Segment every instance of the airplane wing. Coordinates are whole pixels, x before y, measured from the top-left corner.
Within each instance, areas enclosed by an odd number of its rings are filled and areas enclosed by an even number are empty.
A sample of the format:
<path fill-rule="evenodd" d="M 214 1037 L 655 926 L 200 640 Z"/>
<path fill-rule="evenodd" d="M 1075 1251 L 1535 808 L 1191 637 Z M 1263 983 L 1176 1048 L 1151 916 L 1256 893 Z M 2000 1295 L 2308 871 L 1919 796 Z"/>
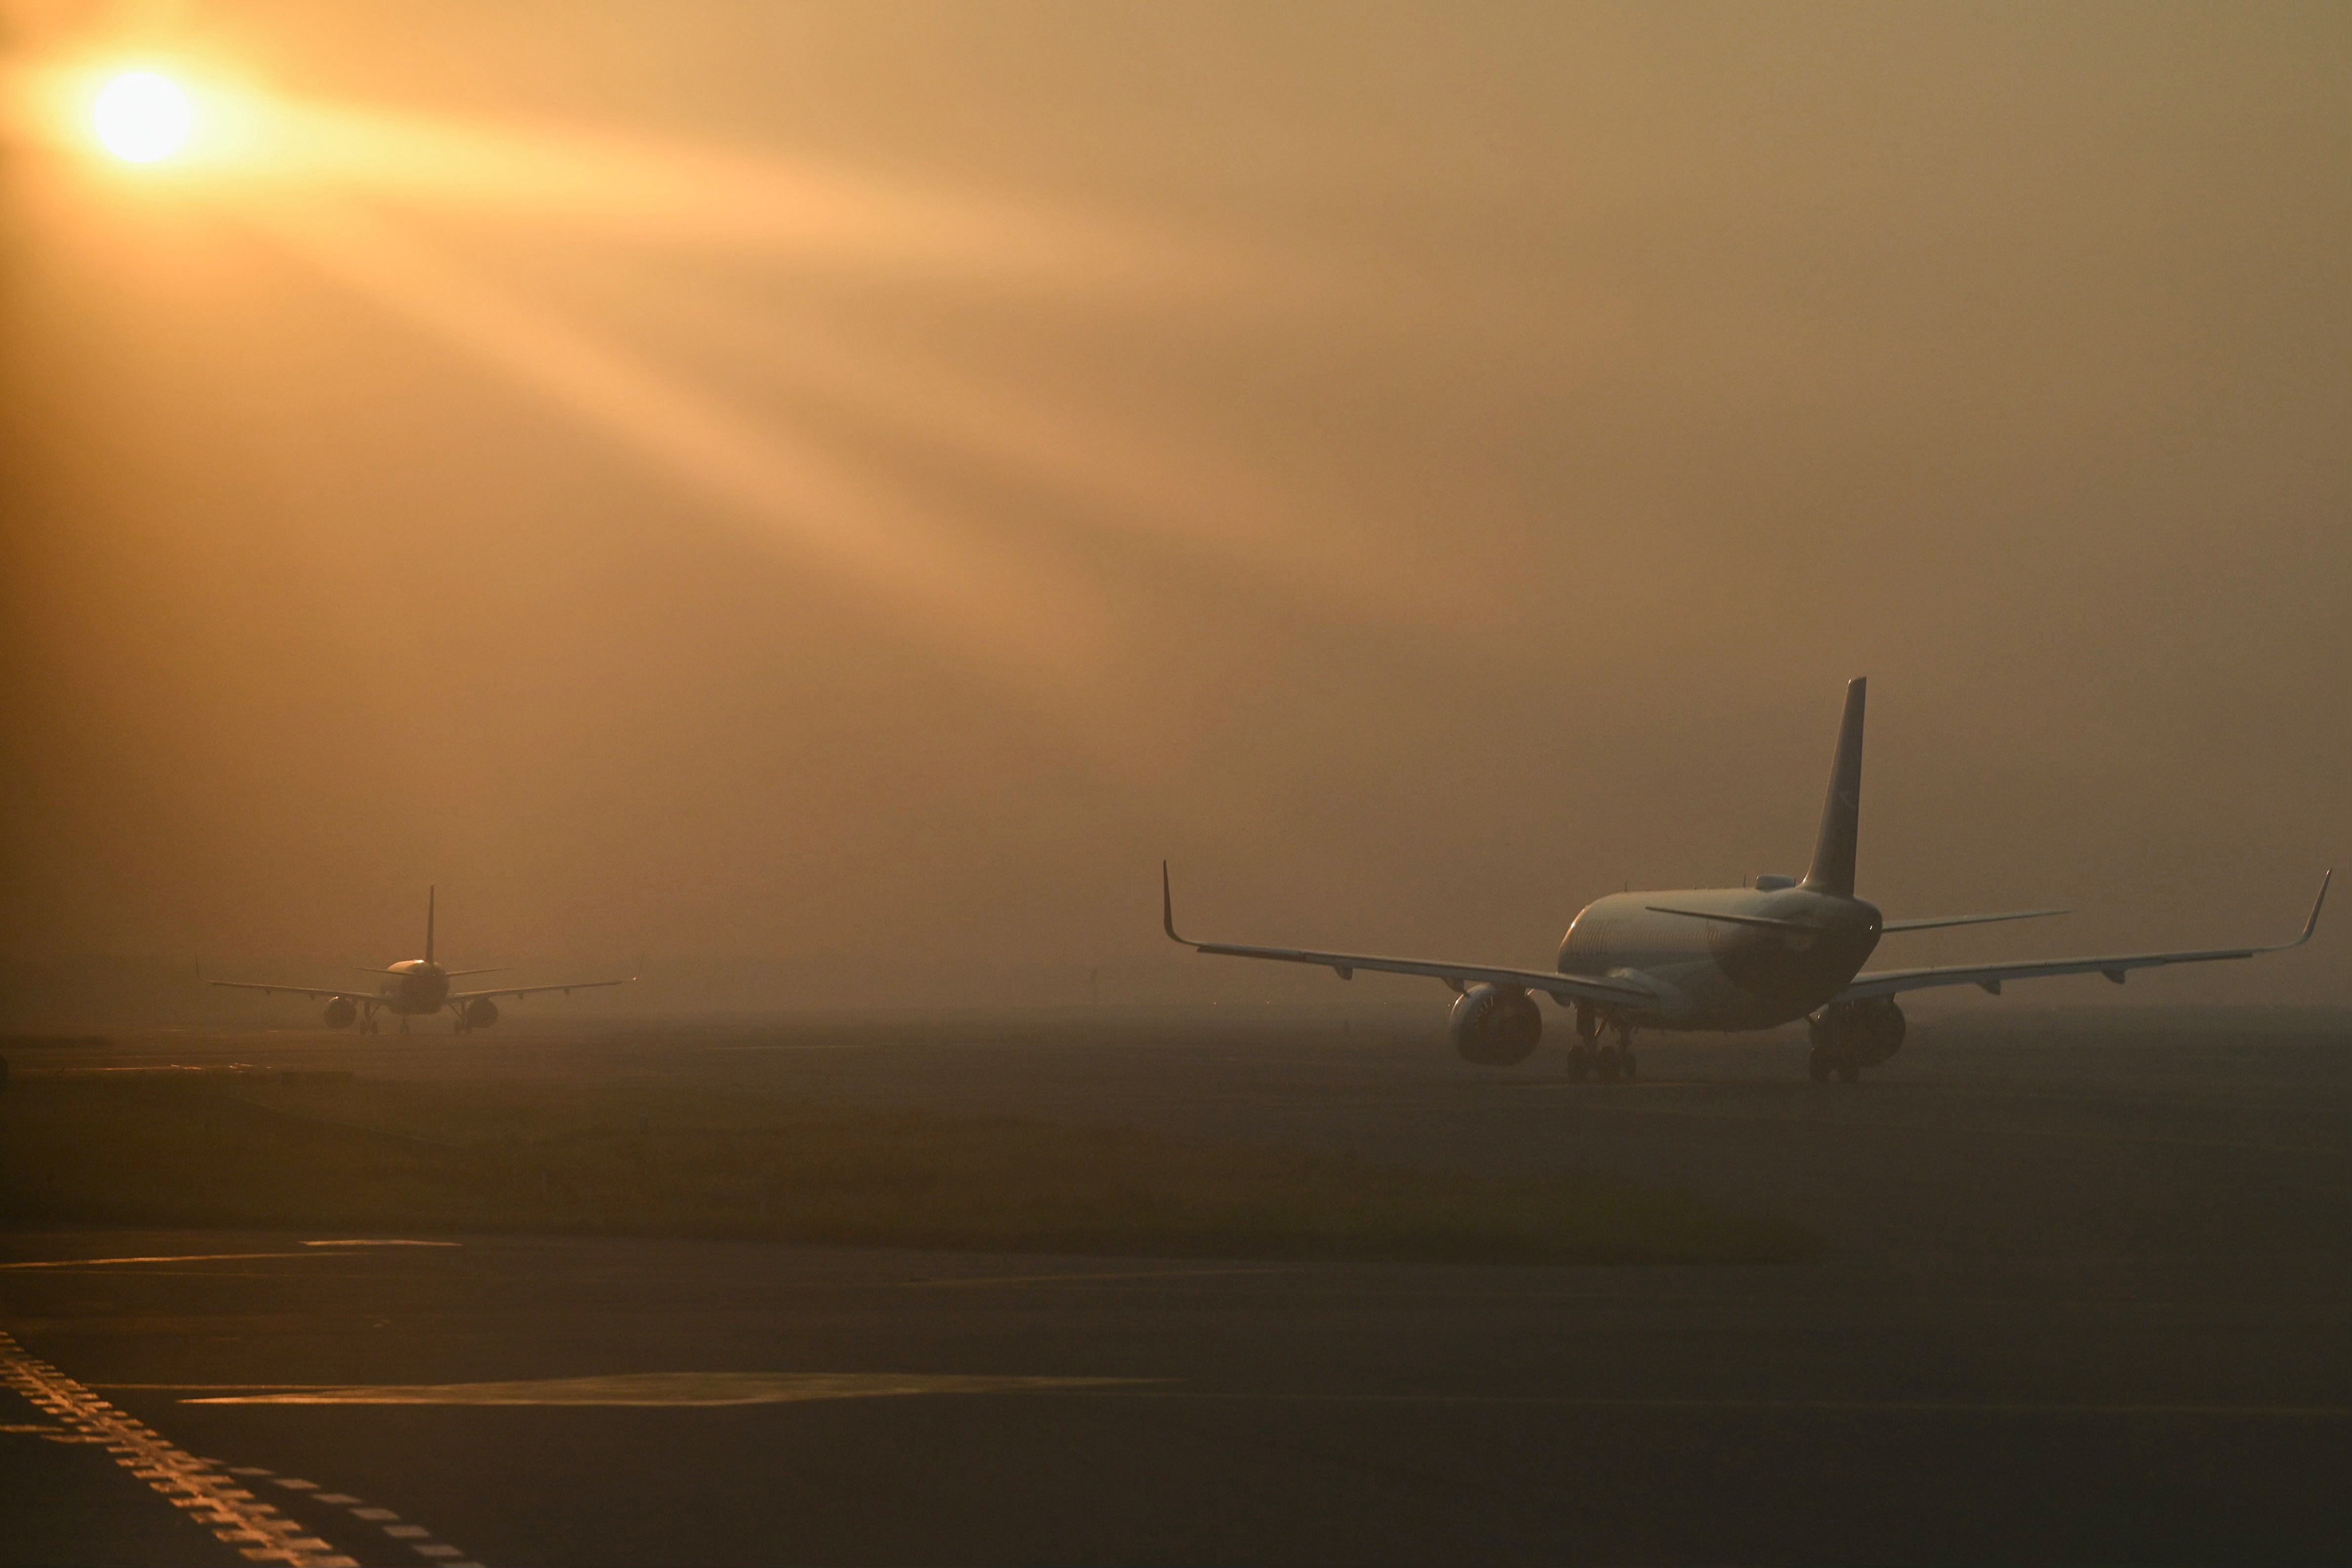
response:
<path fill-rule="evenodd" d="M 629 977 L 526 987 L 450 993 L 445 999 L 445 1004 L 457 1004 L 478 999 L 492 999 L 560 991 L 568 993 L 574 990 L 632 983 L 636 977 Z"/>
<path fill-rule="evenodd" d="M 1657 999 L 1648 988 L 1633 982 L 1496 967 L 1389 956 L 1201 942 L 1181 936 L 1174 926 L 1168 869 L 1163 862 L 1163 925 L 1170 938 L 1200 953 L 1289 962 L 1330 967 L 1344 980 L 1359 969 L 1437 978 L 1459 990 L 1465 984 L 1488 983 L 1548 993 L 1563 1004 L 1579 999 L 1603 1003 L 1647 1005 Z"/>
<path fill-rule="evenodd" d="M 2285 943 L 2207 950 L 2194 950 L 1864 972 L 1859 975 L 1833 999 L 1840 1002 L 1887 997 L 1915 989 L 1973 984 L 1997 996 L 2006 981 L 2096 973 L 2120 986 L 2131 970 L 2181 964 L 2243 958 L 2300 946 L 2313 936 L 2333 872 L 2324 874 L 2322 884 L 2300 936 Z"/>
<path fill-rule="evenodd" d="M 209 983 L 221 988 L 252 989 L 272 994 L 280 992 L 314 998 L 348 999 L 356 1002 L 383 1000 L 383 995 L 379 990 L 358 988 L 316 988 L 270 983 L 238 982 L 215 980 Z"/>

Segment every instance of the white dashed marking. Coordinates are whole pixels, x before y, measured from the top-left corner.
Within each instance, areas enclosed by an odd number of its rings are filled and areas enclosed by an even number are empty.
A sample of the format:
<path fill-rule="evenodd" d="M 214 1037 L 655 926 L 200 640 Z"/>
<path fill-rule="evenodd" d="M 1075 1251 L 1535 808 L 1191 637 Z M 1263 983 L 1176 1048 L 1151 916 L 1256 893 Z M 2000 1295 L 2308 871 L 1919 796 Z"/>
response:
<path fill-rule="evenodd" d="M 26 1353 L 10 1335 L 0 1332 L 0 1383 L 63 1425 L 57 1427 L 20 1425 L 8 1428 L 56 1441 L 103 1444 L 120 1465 L 251 1562 L 282 1564 L 289 1568 L 359 1568 L 354 1560 L 227 1479 L 231 1476 L 272 1477 L 280 1488 L 343 1503 L 359 1500 L 343 1494 L 318 1493 L 317 1483 L 296 1478 L 277 1478 L 264 1466 L 228 1467 L 188 1454 L 44 1361 Z M 419 1556 L 453 1564 L 464 1555 L 458 1549 L 430 1541 L 430 1531 L 415 1525 L 394 1525 L 386 1532 L 408 1540 Z M 353 1507 L 352 1513 L 362 1518 L 398 1519 L 390 1510 Z"/>

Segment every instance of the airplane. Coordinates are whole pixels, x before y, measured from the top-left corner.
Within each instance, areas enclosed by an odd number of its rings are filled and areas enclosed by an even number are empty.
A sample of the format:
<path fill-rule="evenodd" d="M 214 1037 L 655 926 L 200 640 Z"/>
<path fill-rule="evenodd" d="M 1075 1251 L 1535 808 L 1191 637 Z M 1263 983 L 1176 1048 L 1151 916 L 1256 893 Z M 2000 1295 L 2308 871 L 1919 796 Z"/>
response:
<path fill-rule="evenodd" d="M 1866 680 L 1850 681 L 1813 859 L 1804 878 L 1759 874 L 1750 887 L 1611 894 L 1584 906 L 1568 927 L 1552 974 L 1502 967 L 1190 940 L 1176 931 L 1167 862 L 1163 862 L 1163 925 L 1168 937 L 1200 953 L 1329 967 L 1344 981 L 1360 969 L 1437 978 L 1456 993 L 1448 1030 L 1458 1055 L 1479 1066 L 1517 1066 L 1534 1051 L 1543 1029 L 1537 994 L 1574 1010 L 1574 1041 L 1567 1054 L 1570 1078 L 1611 1082 L 1634 1075 L 1636 1030 L 1736 1032 L 1766 1030 L 1807 1018 L 1811 1032 L 1810 1078 L 1851 1082 L 1895 1054 L 1906 1033 L 1896 995 L 1927 988 L 1974 985 L 1997 997 L 2007 981 L 2095 973 L 2120 986 L 2132 969 L 2248 957 L 2300 946 L 2313 937 L 2333 872 L 2326 873 L 2301 936 L 2278 945 L 1866 971 L 1862 967 L 1885 935 L 2066 914 L 2050 909 L 1890 921 L 1854 892 Z"/>
<path fill-rule="evenodd" d="M 500 1015 L 495 998 L 629 984 L 635 977 L 471 991 L 452 991 L 450 982 L 455 978 L 499 971 L 493 969 L 451 971 L 435 960 L 435 889 L 429 888 L 424 957 L 394 963 L 384 969 L 362 971 L 378 977 L 378 988 L 372 992 L 358 988 L 318 988 L 268 983 L 215 980 L 214 986 L 328 999 L 323 1020 L 331 1030 L 357 1025 L 357 1033 L 379 1033 L 379 1009 L 398 1017 L 400 1032 L 408 1033 L 412 1017 L 433 1017 L 446 1009 L 455 1013 L 454 1033 L 493 1025 Z"/>

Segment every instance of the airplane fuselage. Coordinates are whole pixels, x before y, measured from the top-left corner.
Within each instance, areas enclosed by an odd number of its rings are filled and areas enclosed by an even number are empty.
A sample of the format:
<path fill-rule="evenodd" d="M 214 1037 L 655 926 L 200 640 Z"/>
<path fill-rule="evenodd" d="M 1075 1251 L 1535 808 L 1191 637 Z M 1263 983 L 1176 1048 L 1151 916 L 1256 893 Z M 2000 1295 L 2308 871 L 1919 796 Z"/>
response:
<path fill-rule="evenodd" d="M 1661 1030 L 1732 1031 L 1770 1029 L 1807 1016 L 1826 1004 L 1851 982 L 1878 944 L 1884 920 L 1875 905 L 1861 899 L 1796 886 L 1625 893 L 1598 899 L 1577 914 L 1563 940 L 1556 965 L 1559 973 L 1596 978 L 1623 977 L 1644 983 L 1659 998 L 1652 1009 L 1619 1009 L 1615 1014 L 1623 1023 Z M 1798 924 L 1803 929 L 1698 918 L 1704 914 Z M 1692 913 L 1663 914 L 1658 906 Z"/>
<path fill-rule="evenodd" d="M 450 978 L 445 967 L 429 960 L 413 959 L 389 966 L 381 983 L 382 1005 L 393 1014 L 405 1016 L 427 1016 L 438 1013 L 446 1004 L 450 989 Z"/>

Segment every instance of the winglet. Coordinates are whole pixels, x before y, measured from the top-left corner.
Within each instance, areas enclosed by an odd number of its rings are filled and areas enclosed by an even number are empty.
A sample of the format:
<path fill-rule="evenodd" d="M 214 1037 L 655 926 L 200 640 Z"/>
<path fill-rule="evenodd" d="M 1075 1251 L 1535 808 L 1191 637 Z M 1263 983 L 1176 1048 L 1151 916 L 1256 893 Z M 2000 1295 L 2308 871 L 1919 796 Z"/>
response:
<path fill-rule="evenodd" d="M 1168 861 L 1163 860 L 1162 869 L 1163 878 L 1163 925 L 1167 936 L 1173 941 L 1185 946 L 1193 946 L 1179 935 L 1173 924 L 1172 912 L 1172 894 L 1171 889 Z"/>
<path fill-rule="evenodd" d="M 2332 868 L 2324 873 L 2322 884 L 2302 933 L 2294 941 L 2287 946 L 2294 946 L 2307 943 L 2314 936 L 2332 876 Z"/>

